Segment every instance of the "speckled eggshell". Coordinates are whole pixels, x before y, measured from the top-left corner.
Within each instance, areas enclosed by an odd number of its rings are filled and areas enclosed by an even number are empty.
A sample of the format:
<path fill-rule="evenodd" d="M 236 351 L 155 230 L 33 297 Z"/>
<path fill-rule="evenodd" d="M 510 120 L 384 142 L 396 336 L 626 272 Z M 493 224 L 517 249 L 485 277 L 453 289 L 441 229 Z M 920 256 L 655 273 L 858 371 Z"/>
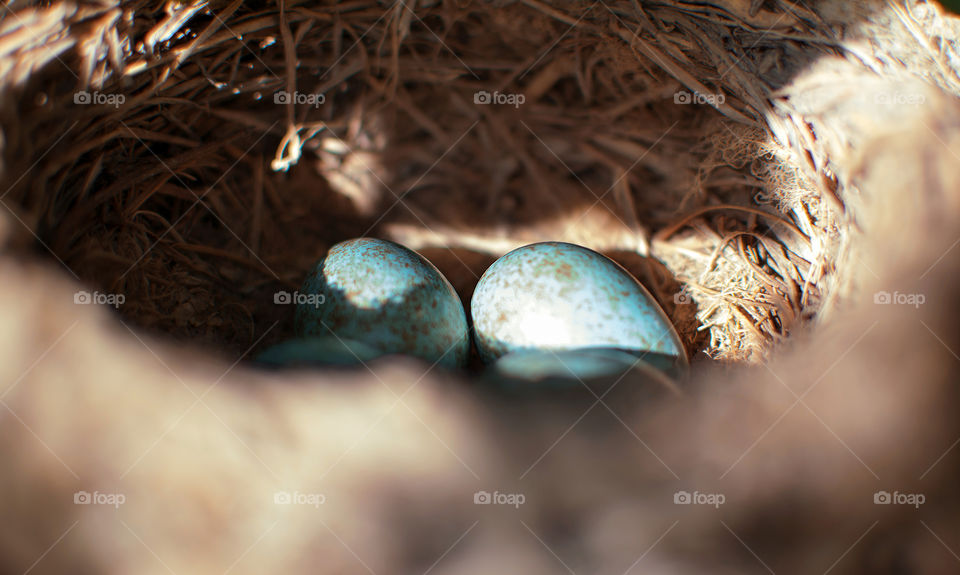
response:
<path fill-rule="evenodd" d="M 523 350 L 566 350 L 597 347 L 615 348 L 643 357 L 644 353 L 650 352 L 678 358 L 678 362 L 686 362 L 684 348 L 672 324 L 649 292 L 623 268 L 608 258 L 584 247 L 562 242 L 546 242 L 521 247 L 501 257 L 484 273 L 477 286 L 471 302 L 475 339 L 480 357 L 489 364 L 507 353 Z"/>
<path fill-rule="evenodd" d="M 497 360 L 483 376 L 483 380 L 489 385 L 506 391 L 535 391 L 590 388 L 601 390 L 610 390 L 622 381 L 629 381 L 631 386 L 640 386 L 650 390 L 664 388 L 674 391 L 678 389 L 675 371 L 659 369 L 635 355 L 612 348 L 583 348 L 574 350 L 538 351 L 524 350 L 508 353 Z"/>
<path fill-rule="evenodd" d="M 449 367 L 462 366 L 468 358 L 469 341 L 466 317 L 461 301 L 450 284 L 433 265 L 414 251 L 393 242 L 370 238 L 359 238 L 336 244 L 308 275 L 301 289 L 301 294 L 322 294 L 325 300 L 319 305 L 298 305 L 295 318 L 296 330 L 299 336 L 328 335 L 332 331 L 340 337 L 356 340 L 371 346 L 384 353 L 404 353 Z"/>
<path fill-rule="evenodd" d="M 595 379 L 619 376 L 631 370 L 644 361 L 633 355 L 615 349 L 601 348 L 588 348 L 572 350 L 542 351 L 521 350 L 506 354 L 497 360 L 494 366 L 495 373 L 502 376 L 532 381 L 551 379 L 581 380 L 586 381 Z"/>

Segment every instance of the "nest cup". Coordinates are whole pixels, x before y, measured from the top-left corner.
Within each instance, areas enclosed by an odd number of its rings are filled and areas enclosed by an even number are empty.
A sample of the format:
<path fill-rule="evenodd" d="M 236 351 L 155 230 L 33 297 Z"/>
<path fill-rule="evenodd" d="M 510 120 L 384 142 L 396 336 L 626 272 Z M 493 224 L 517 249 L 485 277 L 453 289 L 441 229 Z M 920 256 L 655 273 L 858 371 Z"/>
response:
<path fill-rule="evenodd" d="M 108 306 L 90 340 L 100 346 L 100 364 L 122 361 L 111 349 L 161 349 L 166 367 L 238 362 L 293 334 L 293 305 L 306 272 L 338 241 L 361 236 L 385 237 L 416 250 L 437 266 L 452 283 L 467 307 L 479 276 L 496 258 L 519 246 L 538 241 L 567 241 L 602 252 L 624 266 L 651 291 L 676 326 L 696 370 L 715 360 L 749 366 L 787 355 L 791 338 L 829 325 L 847 309 L 922 295 L 874 288 L 893 274 L 891 261 L 910 261 L 928 215 L 909 202 L 878 210 L 887 198 L 900 198 L 908 174 L 947 172 L 889 168 L 890 159 L 922 148 L 946 164 L 959 85 L 956 21 L 936 3 L 849 1 L 495 1 L 205 2 L 141 1 L 12 4 L 0 22 L 0 105 L 4 265 L 10 277 L 43 293 L 72 294 L 74 300 L 52 304 L 42 319 L 14 325 L 68 326 L 91 314 L 89 303 Z M 229 386 L 249 376 L 242 367 L 216 379 L 219 369 L 198 368 L 197 381 Z M 99 381 L 129 381 L 143 355 L 97 374 Z M 21 305 L 12 295 L 1 304 L 16 318 Z M 260 375 L 281 384 L 287 373 Z M 884 172 L 870 158 L 886 157 Z"/>

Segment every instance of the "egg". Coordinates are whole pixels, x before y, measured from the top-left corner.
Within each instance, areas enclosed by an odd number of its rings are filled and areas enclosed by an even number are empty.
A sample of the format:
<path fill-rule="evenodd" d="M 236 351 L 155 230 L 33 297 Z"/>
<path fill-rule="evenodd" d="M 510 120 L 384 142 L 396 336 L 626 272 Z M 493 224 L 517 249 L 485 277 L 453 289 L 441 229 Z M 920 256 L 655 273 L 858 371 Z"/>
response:
<path fill-rule="evenodd" d="M 628 353 L 608 348 L 589 348 L 573 350 L 543 351 L 522 350 L 509 353 L 498 359 L 493 365 L 494 372 L 500 376 L 532 381 L 551 380 L 564 380 L 574 383 L 601 378 L 616 377 L 631 371 L 636 365 L 644 363 L 641 359 Z"/>
<path fill-rule="evenodd" d="M 686 355 L 680 338 L 666 315 L 648 291 L 629 273 L 607 257 L 581 246 L 559 242 L 546 242 L 524 246 L 505 255 L 492 264 L 482 276 L 474 292 L 471 303 L 475 341 L 482 360 L 490 363 L 509 353 L 518 351 L 571 350 L 590 348 L 616 348 L 643 358 L 646 353 L 685 365 Z"/>
<path fill-rule="evenodd" d="M 469 340 L 466 316 L 460 299 L 446 278 L 429 262 L 414 251 L 393 242 L 370 238 L 358 238 L 336 244 L 306 277 L 299 294 L 303 303 L 298 303 L 295 318 L 295 329 L 299 336 L 327 335 L 331 332 L 342 338 L 359 341 L 385 354 L 403 353 L 449 367 L 464 366 L 469 354 Z"/>
<path fill-rule="evenodd" d="M 343 366 L 362 365 L 384 354 L 364 343 L 330 336 L 326 337 L 312 337 L 292 339 L 273 345 L 259 354 L 254 361 L 262 365 L 272 367 L 321 366 Z"/>
<path fill-rule="evenodd" d="M 508 392 L 536 393 L 546 391 L 580 392 L 586 389 L 595 396 L 599 393 L 605 396 L 622 382 L 630 384 L 618 388 L 622 392 L 630 393 L 633 398 L 649 397 L 662 391 L 668 391 L 674 394 L 683 394 L 677 379 L 678 374 L 675 370 L 664 371 L 632 354 L 613 348 L 585 348 L 573 350 L 541 351 L 522 350 L 509 353 L 497 360 L 483 375 L 481 380 L 489 387 Z"/>

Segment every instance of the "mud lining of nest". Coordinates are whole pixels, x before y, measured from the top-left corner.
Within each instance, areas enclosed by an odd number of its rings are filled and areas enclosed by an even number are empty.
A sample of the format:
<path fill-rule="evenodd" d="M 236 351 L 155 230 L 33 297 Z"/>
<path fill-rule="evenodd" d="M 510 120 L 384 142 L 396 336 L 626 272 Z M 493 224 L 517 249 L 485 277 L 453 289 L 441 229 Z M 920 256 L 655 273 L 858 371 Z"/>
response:
<path fill-rule="evenodd" d="M 307 268 L 337 240 L 364 234 L 393 238 L 425 252 L 453 280 L 464 299 L 489 261 L 516 246 L 546 239 L 573 241 L 612 255 L 644 280 L 679 326 L 689 350 L 722 359 L 760 359 L 799 322 L 814 317 L 834 284 L 836 249 L 846 224 L 830 172 L 792 131 L 806 129 L 802 121 L 773 108 L 778 89 L 814 58 L 834 52 L 834 32 L 801 2 L 741 2 L 742 9 L 690 3 L 431 2 L 384 3 L 362 0 L 319 6 L 307 2 L 245 3 L 127 2 L 118 6 L 57 4 L 46 8 L 24 8 L 2 22 L 3 74 L 22 92 L 20 120 L 5 138 L 14 163 L 38 162 L 29 178 L 13 182 L 6 203 L 68 269 L 98 289 L 127 296 L 120 313 L 134 323 L 239 354 L 290 333 L 290 310 L 272 303 L 275 291 L 296 289 Z M 97 106 L 75 99 L 74 88 L 86 90 Z M 58 58 L 81 77 L 64 77 Z M 636 256 L 654 255 L 667 269 Z M 483 105 L 484 92 L 499 101 Z"/>

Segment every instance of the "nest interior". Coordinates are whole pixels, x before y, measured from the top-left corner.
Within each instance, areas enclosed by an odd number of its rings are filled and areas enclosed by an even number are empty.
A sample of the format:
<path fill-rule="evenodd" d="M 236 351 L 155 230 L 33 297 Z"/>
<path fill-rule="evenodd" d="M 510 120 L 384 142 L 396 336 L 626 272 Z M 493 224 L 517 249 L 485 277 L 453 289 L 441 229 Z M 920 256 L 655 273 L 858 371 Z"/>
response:
<path fill-rule="evenodd" d="M 818 58 L 838 54 L 836 25 L 869 19 L 870 3 L 814 11 L 801 2 L 660 3 L 614 2 L 553 4 L 532 0 L 521 2 L 131 2 L 36 8 L 3 20 L 6 75 L 17 96 L 6 123 L 6 205 L 23 225 L 14 227 L 21 249 L 53 258 L 90 289 L 125 297 L 118 313 L 130 323 L 236 357 L 291 335 L 291 309 L 274 303 L 274 293 L 295 290 L 308 269 L 336 241 L 365 234 L 394 239 L 422 252 L 449 277 L 466 303 L 484 267 L 510 249 L 533 241 L 565 240 L 595 248 L 622 263 L 651 289 L 678 327 L 690 353 L 731 360 L 759 359 L 796 326 L 815 317 L 844 284 L 835 264 L 848 222 L 836 179 L 797 138 L 776 139 L 774 131 L 796 128 L 791 103 L 776 92 Z"/>

